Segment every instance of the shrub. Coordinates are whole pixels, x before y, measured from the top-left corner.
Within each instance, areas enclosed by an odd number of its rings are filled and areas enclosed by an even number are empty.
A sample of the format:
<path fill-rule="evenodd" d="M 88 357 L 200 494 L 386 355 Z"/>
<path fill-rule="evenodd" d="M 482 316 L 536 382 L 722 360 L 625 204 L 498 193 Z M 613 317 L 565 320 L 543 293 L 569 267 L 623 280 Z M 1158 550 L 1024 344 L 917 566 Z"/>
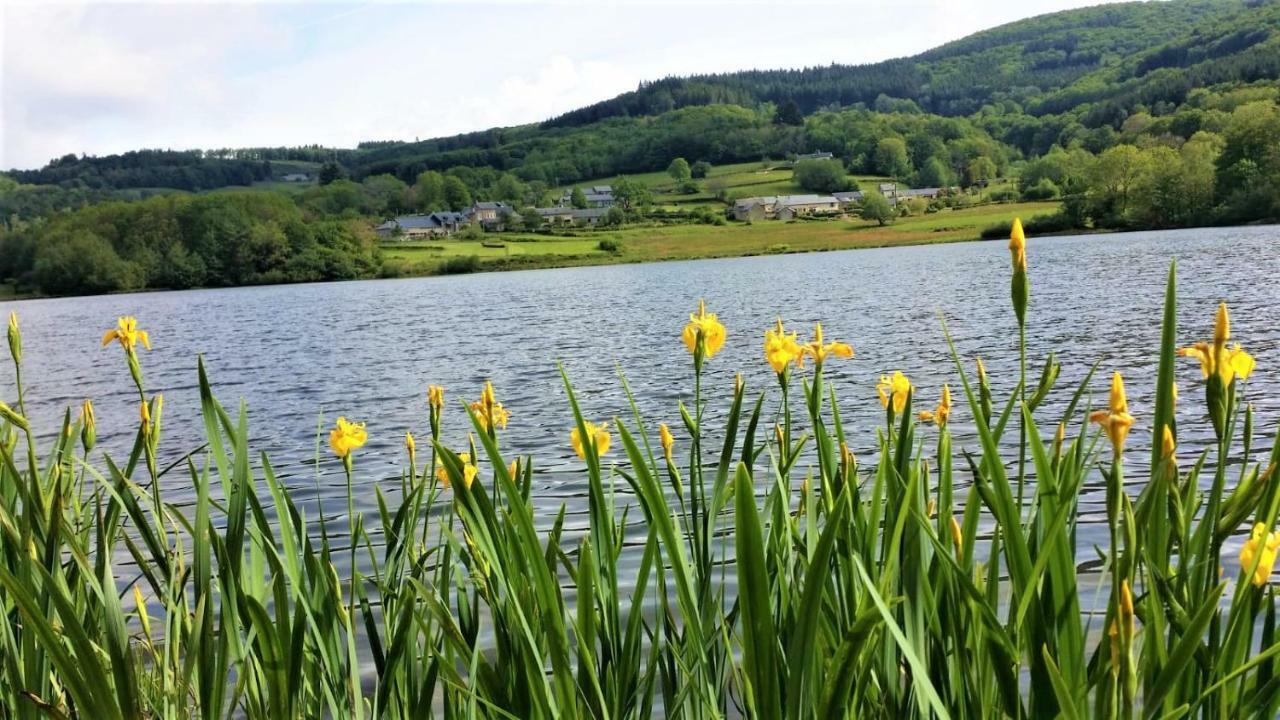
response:
<path fill-rule="evenodd" d="M 611 238 L 605 238 L 598 241 L 597 245 L 597 249 L 601 251 L 613 253 L 620 253 L 623 248 L 623 243 L 619 240 Z"/>
<path fill-rule="evenodd" d="M 438 266 L 437 274 L 465 274 L 479 271 L 481 267 L 481 262 L 479 257 L 475 255 L 467 255 L 448 258 Z"/>

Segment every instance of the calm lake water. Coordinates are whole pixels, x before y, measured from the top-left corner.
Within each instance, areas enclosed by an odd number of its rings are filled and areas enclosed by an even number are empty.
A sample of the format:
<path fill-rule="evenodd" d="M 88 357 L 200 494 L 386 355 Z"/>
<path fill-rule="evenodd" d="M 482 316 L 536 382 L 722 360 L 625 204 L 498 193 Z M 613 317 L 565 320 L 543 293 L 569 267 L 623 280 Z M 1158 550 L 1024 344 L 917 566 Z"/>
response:
<path fill-rule="evenodd" d="M 324 445 L 316 468 L 317 424 L 329 427 L 337 415 L 368 422 L 370 440 L 356 460 L 358 485 L 400 478 L 405 430 L 428 438 L 426 385 L 447 387 L 446 441 L 463 444 L 467 420 L 458 401 L 474 399 L 488 378 L 513 416 L 502 440 L 508 452 L 535 455 L 537 509 L 547 521 L 566 503 L 572 532 L 586 523 L 586 478 L 566 439 L 572 420 L 555 362 L 563 361 L 589 417 L 630 416 L 616 373 L 624 370 L 653 431 L 661 421 L 680 428 L 677 401 L 692 394 L 692 363 L 678 336 L 700 297 L 728 328 L 726 349 L 706 366 L 712 418 L 726 406 L 737 370 L 755 390 L 776 388 L 761 351 L 762 332 L 778 317 L 804 335 L 820 320 L 828 337 L 852 343 L 857 359 L 828 363 L 855 453 L 868 461 L 883 414 L 873 389 L 880 374 L 901 369 L 917 384 L 921 406 L 932 406 L 943 382 L 957 382 L 938 321 L 944 314 L 965 358 L 982 355 L 999 393 L 1009 393 L 1017 379 L 1016 325 L 1009 305 L 1008 254 L 1004 241 L 418 279 L 172 292 L 0 303 L 0 311 L 17 310 L 24 329 L 28 406 L 38 426 L 54 432 L 64 410 L 92 397 L 97 408 L 101 448 L 120 456 L 136 432 L 137 403 L 119 347 L 100 348 L 100 337 L 118 315 L 135 314 L 155 343 L 141 358 L 149 391 L 165 393 L 164 449 L 174 459 L 202 444 L 195 358 L 203 353 L 217 395 L 229 409 L 245 400 L 255 447 L 267 453 L 314 520 L 317 502 L 331 518 L 347 512 L 341 470 Z M 1280 410 L 1280 226 L 1031 239 L 1029 250 L 1032 290 L 1029 336 L 1034 377 L 1049 349 L 1059 350 L 1063 375 L 1041 416 L 1049 426 L 1095 359 L 1103 360 L 1092 398 L 1102 404 L 1111 369 L 1123 371 L 1136 424 L 1131 442 L 1136 465 L 1147 442 L 1163 286 L 1170 258 L 1179 260 L 1179 343 L 1209 338 L 1217 301 L 1231 305 L 1234 335 L 1259 359 L 1246 394 L 1257 412 L 1255 447 L 1270 447 Z M 1188 457 L 1208 436 L 1198 364 L 1186 359 L 1179 364 L 1181 451 Z M 977 447 L 968 411 L 959 407 L 952 422 L 957 447 Z M 1103 519 L 1103 493 L 1096 483 L 1082 497 L 1086 522 Z M 180 503 L 192 497 L 186 481 L 174 474 L 166 495 Z M 13 400 L 12 367 L 0 363 L 0 396 Z M 1082 528 L 1081 547 L 1105 540 L 1102 526 Z M 357 491 L 358 510 L 377 511 L 373 492 Z"/>

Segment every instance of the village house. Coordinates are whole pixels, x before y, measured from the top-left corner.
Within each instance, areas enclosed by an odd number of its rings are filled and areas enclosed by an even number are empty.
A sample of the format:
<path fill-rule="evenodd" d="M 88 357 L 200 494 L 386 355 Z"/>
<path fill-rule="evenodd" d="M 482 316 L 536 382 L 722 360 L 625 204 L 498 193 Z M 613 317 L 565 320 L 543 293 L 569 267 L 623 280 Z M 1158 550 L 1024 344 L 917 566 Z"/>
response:
<path fill-rule="evenodd" d="M 809 195 L 770 196 L 747 198 L 736 200 L 732 211 L 734 218 L 739 221 L 770 219 L 792 220 L 797 216 L 840 211 L 840 201 L 833 196 Z"/>
<path fill-rule="evenodd" d="M 832 195 L 843 209 L 862 202 L 864 195 L 863 191 L 847 191 L 845 192 L 837 192 Z"/>
<path fill-rule="evenodd" d="M 574 218 L 573 214 L 574 209 L 570 207 L 556 206 L 557 207 L 537 208 L 533 209 L 548 225 L 561 225 L 573 223 Z"/>
<path fill-rule="evenodd" d="M 486 230 L 502 230 L 506 217 L 515 214 L 515 209 L 509 204 L 504 202 L 482 201 L 475 203 L 471 209 L 471 218 L 482 226 Z"/>
<path fill-rule="evenodd" d="M 471 219 L 469 211 L 460 212 L 442 211 L 426 214 L 419 214 L 400 216 L 376 226 L 375 230 L 381 238 L 389 238 L 398 236 L 405 240 L 435 237 L 448 236 L 470 223 Z"/>
<path fill-rule="evenodd" d="M 770 196 L 768 197 L 755 197 L 739 199 L 735 201 L 732 212 L 735 220 L 744 221 L 755 221 L 770 218 L 774 216 L 777 198 Z"/>
<path fill-rule="evenodd" d="M 807 160 L 830 160 L 834 158 L 833 154 L 830 152 L 819 151 L 811 153 L 797 155 L 795 159 L 796 162 Z"/>
<path fill-rule="evenodd" d="M 800 216 L 817 214 L 838 212 L 841 204 L 833 196 L 823 195 L 795 195 L 777 197 L 776 216 L 779 220 L 788 221 Z"/>
<path fill-rule="evenodd" d="M 609 208 L 605 207 L 594 207 L 583 209 L 571 209 L 572 220 L 575 224 L 592 226 L 600 224 L 609 212 Z"/>
<path fill-rule="evenodd" d="M 310 180 L 310 175 L 306 173 L 290 173 L 282 176 L 281 180 L 285 182 L 305 182 Z"/>
<path fill-rule="evenodd" d="M 581 188 L 587 204 L 588 208 L 605 208 L 613 206 L 615 202 L 612 187 L 607 184 Z M 559 201 L 560 205 L 571 206 L 572 189 L 565 191 Z"/>

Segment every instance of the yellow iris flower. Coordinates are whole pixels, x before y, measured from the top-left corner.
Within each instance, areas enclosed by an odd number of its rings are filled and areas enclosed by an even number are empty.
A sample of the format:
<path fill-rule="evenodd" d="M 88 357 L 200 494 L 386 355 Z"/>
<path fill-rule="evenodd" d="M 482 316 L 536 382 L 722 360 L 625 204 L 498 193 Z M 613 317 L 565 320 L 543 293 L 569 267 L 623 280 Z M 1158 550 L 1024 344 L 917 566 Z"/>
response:
<path fill-rule="evenodd" d="M 136 317 L 129 316 L 123 316 L 118 318 L 117 327 L 106 332 L 102 339 L 102 346 L 105 347 L 113 341 L 118 341 L 125 350 L 130 353 L 135 352 L 135 346 L 139 341 L 150 352 L 151 346 L 147 331 L 138 329 Z"/>
<path fill-rule="evenodd" d="M 1230 337 L 1230 320 L 1226 303 L 1220 303 L 1216 316 L 1213 343 L 1200 342 L 1194 343 L 1191 347 L 1181 348 L 1178 352 L 1181 356 L 1194 358 L 1200 361 L 1203 378 L 1207 379 L 1216 373 L 1221 379 L 1224 385 L 1229 385 L 1234 378 L 1247 379 L 1252 373 L 1256 364 L 1254 358 L 1237 343 L 1228 349 L 1227 342 Z"/>
<path fill-rule="evenodd" d="M 1012 224 L 1010 237 L 1010 241 L 1008 247 L 1011 253 L 1012 263 L 1015 270 L 1026 271 L 1026 241 L 1025 234 L 1020 219 L 1015 217 Z"/>
<path fill-rule="evenodd" d="M 469 453 L 461 453 L 458 456 L 462 463 L 463 467 L 463 476 L 464 486 L 468 489 L 470 489 L 478 472 L 477 467 L 473 464 Z M 446 488 L 451 487 L 449 475 L 445 466 L 442 465 L 436 469 L 436 479 Z"/>
<path fill-rule="evenodd" d="M 671 461 L 674 447 L 674 438 L 667 425 L 664 423 L 659 425 L 660 440 L 664 455 L 668 461 Z"/>
<path fill-rule="evenodd" d="M 1266 524 L 1259 523 L 1254 526 L 1250 538 L 1245 543 L 1240 552 L 1239 559 L 1242 569 L 1247 572 L 1257 560 L 1257 566 L 1252 575 L 1252 584 L 1257 587 L 1261 587 L 1267 583 L 1273 571 L 1277 556 L 1277 551 L 1280 547 L 1280 531 L 1268 533 Z"/>
<path fill-rule="evenodd" d="M 888 407 L 891 400 L 892 401 L 894 413 L 900 413 L 905 407 L 908 397 L 912 390 L 912 386 L 908 378 L 900 371 L 895 371 L 891 377 L 882 375 L 880 381 L 876 387 L 882 407 Z"/>
<path fill-rule="evenodd" d="M 493 427 L 506 429 L 510 416 L 510 412 L 504 408 L 502 404 L 496 401 L 494 390 L 491 382 L 486 382 L 480 400 L 471 403 L 470 408 L 476 416 L 481 428 L 487 431 Z"/>
<path fill-rule="evenodd" d="M 952 405 L 951 395 L 948 384 L 944 384 L 940 401 L 937 407 L 933 411 L 926 410 L 919 413 L 919 419 L 924 422 L 931 422 L 939 426 L 945 426 L 948 420 Z"/>
<path fill-rule="evenodd" d="M 367 440 L 367 433 L 364 423 L 356 423 L 350 422 L 344 417 L 339 417 L 329 437 L 330 447 L 337 457 L 345 459 L 350 455 L 352 451 L 363 446 Z"/>
<path fill-rule="evenodd" d="M 801 354 L 796 360 L 798 367 L 803 367 L 804 357 L 811 357 L 817 366 L 821 367 L 825 359 L 829 355 L 841 358 L 852 358 L 855 354 L 851 346 L 842 342 L 835 342 L 825 343 L 821 323 L 816 323 L 813 340 L 801 346 Z"/>
<path fill-rule="evenodd" d="M 764 350 L 765 359 L 777 374 L 782 374 L 791 363 L 800 361 L 802 357 L 802 350 L 796 339 L 796 333 L 785 333 L 781 319 L 777 319 L 776 329 L 765 331 Z"/>
<path fill-rule="evenodd" d="M 703 341 L 705 357 L 709 359 L 719 352 L 724 345 L 726 334 L 724 326 L 720 323 L 716 314 L 707 314 L 705 307 L 705 301 L 700 300 L 698 312 L 690 315 L 690 321 L 683 330 L 682 337 L 684 343 L 691 354 L 696 352 L 699 338 Z"/>
<path fill-rule="evenodd" d="M 444 387 L 437 385 L 428 385 L 428 398 L 429 406 L 439 411 L 443 408 L 444 402 Z"/>
<path fill-rule="evenodd" d="M 1134 417 L 1128 412 L 1127 401 L 1122 375 L 1116 370 L 1113 375 L 1110 391 L 1108 409 L 1095 411 L 1090 416 L 1090 421 L 1099 424 L 1107 434 L 1117 455 L 1122 452 L 1125 441 L 1134 421 Z"/>
<path fill-rule="evenodd" d="M 611 441 L 611 436 L 608 430 L 608 422 L 595 423 L 585 422 L 586 429 L 594 445 L 598 457 L 607 454 Z M 586 447 L 578 428 L 574 427 L 570 433 L 570 442 L 575 452 L 580 459 L 585 459 Z"/>
<path fill-rule="evenodd" d="M 405 437 L 405 444 L 411 461 L 411 463 L 416 456 L 416 445 L 415 440 L 411 432 L 406 432 Z"/>

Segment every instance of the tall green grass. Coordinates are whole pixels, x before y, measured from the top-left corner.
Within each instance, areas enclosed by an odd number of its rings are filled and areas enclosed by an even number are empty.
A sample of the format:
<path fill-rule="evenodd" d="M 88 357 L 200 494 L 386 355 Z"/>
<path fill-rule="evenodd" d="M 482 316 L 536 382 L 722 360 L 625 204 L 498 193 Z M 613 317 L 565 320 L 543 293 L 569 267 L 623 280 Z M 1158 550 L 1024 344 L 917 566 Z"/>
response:
<path fill-rule="evenodd" d="M 1178 718 L 1273 718 L 1280 709 L 1275 595 L 1266 582 L 1276 555 L 1259 551 L 1238 575 L 1223 577 L 1223 544 L 1244 526 L 1274 527 L 1280 499 L 1275 470 L 1280 444 L 1266 453 L 1251 446 L 1255 420 L 1236 377 L 1205 382 L 1217 444 L 1192 458 L 1157 440 L 1148 458 L 1124 451 L 1086 423 L 1090 375 L 1075 388 L 1057 388 L 1056 361 L 1048 357 L 1038 380 L 1001 397 L 952 345 L 958 407 L 938 406 L 922 425 L 915 388 L 889 382 L 874 467 L 858 466 L 820 357 L 801 370 L 793 346 L 784 347 L 778 389 L 757 391 L 738 381 L 722 425 L 709 429 L 700 375 L 718 346 L 707 325 L 693 327 L 694 399 L 674 434 L 648 426 L 636 407 L 606 432 L 582 415 L 568 376 L 563 377 L 588 483 L 589 528 L 578 542 L 565 537 L 563 509 L 547 528 L 532 512 L 534 457 L 509 457 L 490 404 L 470 405 L 471 445 L 460 449 L 441 445 L 441 402 L 430 404 L 432 438 L 418 443 L 398 484 L 376 485 L 378 513 L 339 521 L 310 516 L 250 445 L 245 410 L 228 411 L 215 398 L 202 363 L 198 381 L 208 446 L 174 468 L 159 468 L 162 403 L 146 393 L 140 356 L 125 352 L 145 413 L 127 457 L 94 454 L 92 413 L 64 416 L 59 434 L 42 449 L 27 422 L 21 384 L 21 333 L 14 321 L 9 339 L 18 379 L 15 404 L 0 407 L 0 716 L 8 718 L 720 718 Z M 1175 277 L 1169 270 L 1154 409 L 1138 422 L 1174 443 Z M 1081 487 L 1099 471 L 1106 482 L 1108 546 L 1096 548 L 1102 575 L 1083 572 L 1075 555 Z M 954 448 L 946 420 L 963 412 L 977 425 L 978 445 Z M 620 565 L 624 536 L 635 526 L 647 537 L 634 573 Z M 193 508 L 167 503 L 161 487 L 182 483 L 196 490 Z M 348 499 L 361 466 L 358 447 L 345 457 Z M 1050 415 L 1040 406 L 1052 393 L 1067 401 L 1064 413 Z M 1134 496 L 1124 475 L 1147 478 Z M 776 415 L 763 409 L 771 392 L 780 398 Z M 340 578 L 335 557 L 353 569 Z"/>

